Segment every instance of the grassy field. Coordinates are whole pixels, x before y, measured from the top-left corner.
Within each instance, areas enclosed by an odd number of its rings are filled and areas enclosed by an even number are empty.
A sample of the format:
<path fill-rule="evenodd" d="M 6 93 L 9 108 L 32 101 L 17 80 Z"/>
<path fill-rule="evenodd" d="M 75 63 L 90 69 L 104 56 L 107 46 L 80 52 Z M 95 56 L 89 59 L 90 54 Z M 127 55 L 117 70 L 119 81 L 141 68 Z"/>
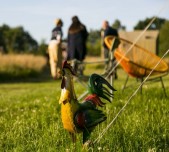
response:
<path fill-rule="evenodd" d="M 12 81 L 17 79 L 18 80 L 22 80 L 26 78 L 33 77 L 31 78 L 39 76 L 45 68 L 47 64 L 47 61 L 45 57 L 41 56 L 37 56 L 30 54 L 0 54 L 0 82 L 8 81 L 10 80 Z"/>
<path fill-rule="evenodd" d="M 79 152 L 83 150 L 82 145 L 82 138 L 80 133 L 77 137 L 77 143 L 73 145 L 68 133 L 63 129 L 60 114 L 60 106 L 58 102 L 60 95 L 60 80 L 54 81 L 49 79 L 48 81 L 35 82 L 3 83 L 0 84 L 0 152 L 70 152 L 68 151 Z M 169 76 L 165 76 L 164 81 L 168 97 L 165 97 L 161 86 L 159 82 L 145 84 L 143 88 L 143 93 L 142 95 L 138 92 L 131 100 L 122 113 L 121 113 L 99 141 L 94 144 L 88 151 L 101 151 L 105 152 L 109 151 L 114 152 L 150 152 L 161 151 L 165 152 L 169 151 Z M 108 104 L 102 109 L 107 115 L 107 120 L 98 126 L 93 132 L 91 136 L 91 140 L 94 141 L 99 137 L 100 133 L 106 128 L 129 99 L 132 94 L 138 87 L 137 83 L 123 92 L 121 89 L 125 80 L 125 74 L 120 68 L 118 71 L 118 79 L 114 81 L 114 86 L 117 90 L 113 102 Z M 77 96 L 79 96 L 87 89 L 75 80 L 75 87 Z M 86 73 L 96 71 L 102 72 L 98 66 L 93 68 L 90 64 L 85 70 L 91 69 Z M 135 83 L 136 79 L 130 79 L 130 83 Z"/>

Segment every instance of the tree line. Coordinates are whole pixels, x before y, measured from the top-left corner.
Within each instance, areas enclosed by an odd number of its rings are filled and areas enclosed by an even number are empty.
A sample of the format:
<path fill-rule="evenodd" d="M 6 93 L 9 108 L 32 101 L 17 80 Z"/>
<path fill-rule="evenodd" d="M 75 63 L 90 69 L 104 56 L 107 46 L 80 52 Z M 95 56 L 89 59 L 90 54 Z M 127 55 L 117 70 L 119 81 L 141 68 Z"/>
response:
<path fill-rule="evenodd" d="M 34 39 L 32 37 L 27 31 L 26 32 L 22 26 L 20 26 L 12 28 L 5 24 L 1 26 L 0 27 L 0 51 L 6 53 L 35 53 L 46 54 L 47 44 L 45 44 L 45 41 L 42 41 L 41 44 L 37 44 L 39 43 Z M 169 20 L 162 18 L 156 18 L 156 19 L 151 25 L 148 29 L 149 30 L 159 30 L 159 46 L 160 54 L 163 54 L 169 47 Z M 97 50 L 101 50 L 101 34 L 100 36 L 101 29 L 91 29 L 89 32 L 88 43 L 87 41 L 88 54 L 91 55 L 100 55 L 100 51 Z M 143 30 L 147 25 L 153 18 L 152 16 L 151 18 L 147 18 L 138 22 L 134 27 L 134 30 Z M 117 19 L 110 25 L 113 27 L 117 29 L 118 30 L 126 30 L 126 27 Z"/>
<path fill-rule="evenodd" d="M 33 39 L 31 35 L 26 31 L 25 31 L 23 27 L 20 26 L 12 28 L 5 24 L 1 26 L 0 27 L 0 43 L 1 51 L 5 52 L 6 53 L 19 53 L 28 52 L 32 52 L 38 49 L 38 45 L 37 41 Z"/>

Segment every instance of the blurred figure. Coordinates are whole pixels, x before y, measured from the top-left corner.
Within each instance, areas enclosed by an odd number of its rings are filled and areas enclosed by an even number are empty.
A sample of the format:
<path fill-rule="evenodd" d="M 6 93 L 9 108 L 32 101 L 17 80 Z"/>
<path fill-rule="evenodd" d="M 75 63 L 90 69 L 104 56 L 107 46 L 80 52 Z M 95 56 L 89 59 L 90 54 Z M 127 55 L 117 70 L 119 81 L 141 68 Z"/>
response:
<path fill-rule="evenodd" d="M 110 58 L 110 52 L 108 48 L 104 42 L 104 38 L 107 36 L 114 36 L 118 37 L 118 31 L 115 29 L 111 27 L 110 28 L 109 22 L 105 20 L 105 22 L 104 20 L 102 24 L 103 34 L 103 42 L 104 54 L 104 58 L 106 59 Z M 106 61 L 105 64 L 105 73 L 108 73 L 111 69 L 115 62 L 115 58 L 113 58 L 113 60 L 110 64 L 109 61 Z M 115 79 L 117 79 L 116 69 L 115 72 Z M 115 50 L 110 50 L 113 51 Z"/>
<path fill-rule="evenodd" d="M 61 45 L 63 33 L 62 34 L 62 29 L 63 23 L 61 19 L 56 19 L 56 26 L 52 31 L 51 41 L 50 42 L 48 47 L 49 59 L 50 64 L 51 74 L 54 79 L 58 79 L 62 77 L 61 76 L 59 72 L 61 70 L 62 66 L 62 54 Z"/>
<path fill-rule="evenodd" d="M 88 33 L 86 29 L 85 25 L 82 24 L 77 16 L 73 16 L 72 19 L 72 23 L 69 28 L 68 31 L 68 58 L 66 59 L 70 60 L 74 60 L 75 59 L 79 61 L 83 61 L 84 60 L 87 53 L 86 47 L 86 43 L 88 35 Z M 77 64 L 78 65 L 77 63 L 74 67 L 76 72 L 80 69 L 80 74 L 82 74 L 83 68 L 79 66 L 78 68 Z"/>

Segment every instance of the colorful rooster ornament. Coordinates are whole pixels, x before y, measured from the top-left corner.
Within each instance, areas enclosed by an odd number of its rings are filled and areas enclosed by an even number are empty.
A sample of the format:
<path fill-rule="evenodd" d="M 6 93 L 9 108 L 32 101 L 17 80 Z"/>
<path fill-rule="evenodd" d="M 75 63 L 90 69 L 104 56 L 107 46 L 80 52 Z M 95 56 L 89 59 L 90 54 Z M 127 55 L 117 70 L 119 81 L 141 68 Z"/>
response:
<path fill-rule="evenodd" d="M 97 109 L 99 105 L 101 107 L 105 105 L 106 104 L 101 101 L 100 97 L 110 102 L 110 97 L 113 97 L 113 95 L 108 89 L 115 91 L 116 91 L 105 79 L 97 74 L 92 74 L 89 79 L 88 89 L 89 95 L 85 98 L 83 102 L 78 102 L 75 92 L 74 88 L 73 77 L 75 73 L 72 67 L 65 61 L 63 65 L 62 73 L 61 94 L 59 102 L 61 105 L 61 115 L 63 126 L 70 134 L 72 137 L 74 143 L 76 140 L 75 136 L 77 132 L 78 133 L 82 132 L 83 134 L 83 144 L 84 144 L 89 141 L 89 137 L 91 133 L 95 126 L 96 126 L 100 123 L 106 120 L 106 116 L 101 110 Z"/>

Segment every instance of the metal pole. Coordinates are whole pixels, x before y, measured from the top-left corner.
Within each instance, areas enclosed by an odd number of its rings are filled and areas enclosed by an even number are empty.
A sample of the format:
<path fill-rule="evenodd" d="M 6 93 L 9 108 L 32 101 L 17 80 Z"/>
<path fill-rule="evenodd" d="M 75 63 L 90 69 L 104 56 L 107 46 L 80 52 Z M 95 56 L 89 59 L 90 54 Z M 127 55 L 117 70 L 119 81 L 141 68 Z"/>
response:
<path fill-rule="evenodd" d="M 109 67 L 113 67 L 113 52 L 114 51 L 110 50 L 110 64 L 111 66 Z M 114 75 L 115 77 L 114 73 L 110 75 L 110 83 L 113 88 L 114 86 Z M 111 97 L 111 101 L 113 102 L 113 97 Z M 113 90 L 111 90 L 112 95 L 113 94 Z"/>

